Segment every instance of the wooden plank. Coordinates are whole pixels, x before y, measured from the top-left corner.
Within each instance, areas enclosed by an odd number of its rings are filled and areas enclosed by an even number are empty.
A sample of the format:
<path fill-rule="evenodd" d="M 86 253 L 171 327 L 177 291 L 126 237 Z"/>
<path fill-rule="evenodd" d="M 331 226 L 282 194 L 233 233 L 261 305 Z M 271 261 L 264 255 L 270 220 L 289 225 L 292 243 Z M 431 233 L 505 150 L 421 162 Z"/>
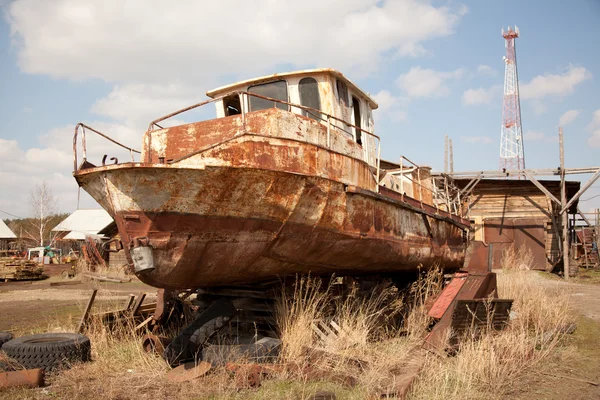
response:
<path fill-rule="evenodd" d="M 149 317 L 141 323 L 135 327 L 135 330 L 139 330 L 140 329 L 146 325 L 151 321 L 153 317 L 151 316 Z"/>
<path fill-rule="evenodd" d="M 58 286 L 75 285 L 80 284 L 83 282 L 80 280 L 76 281 L 66 281 L 52 282 L 51 281 L 50 286 Z"/>
<path fill-rule="evenodd" d="M 146 294 L 144 293 L 140 293 L 138 296 L 136 301 L 131 311 L 131 315 L 136 315 L 138 312 L 140 307 L 146 296 Z"/>
<path fill-rule="evenodd" d="M 134 301 L 136 296 L 134 294 L 130 294 L 125 307 L 125 310 L 129 310 L 133 304 Z"/>
<path fill-rule="evenodd" d="M 80 321 L 78 329 L 78 333 L 82 333 L 84 328 L 87 321 L 88 316 L 94 302 L 98 289 L 94 289 L 89 299 L 83 314 Z"/>

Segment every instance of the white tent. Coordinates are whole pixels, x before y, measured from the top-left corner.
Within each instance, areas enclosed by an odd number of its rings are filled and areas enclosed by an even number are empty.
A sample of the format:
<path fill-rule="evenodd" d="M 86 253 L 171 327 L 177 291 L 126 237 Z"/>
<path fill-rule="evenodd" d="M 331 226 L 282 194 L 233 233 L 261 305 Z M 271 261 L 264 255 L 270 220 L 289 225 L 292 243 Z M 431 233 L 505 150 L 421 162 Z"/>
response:
<path fill-rule="evenodd" d="M 16 239 L 17 237 L 4 222 L 4 221 L 0 219 L 0 239 Z"/>
<path fill-rule="evenodd" d="M 54 232 L 69 232 L 63 239 L 84 240 L 86 236 L 97 236 L 99 232 L 113 222 L 113 220 L 109 214 L 103 209 L 82 209 L 77 210 L 51 230 Z"/>

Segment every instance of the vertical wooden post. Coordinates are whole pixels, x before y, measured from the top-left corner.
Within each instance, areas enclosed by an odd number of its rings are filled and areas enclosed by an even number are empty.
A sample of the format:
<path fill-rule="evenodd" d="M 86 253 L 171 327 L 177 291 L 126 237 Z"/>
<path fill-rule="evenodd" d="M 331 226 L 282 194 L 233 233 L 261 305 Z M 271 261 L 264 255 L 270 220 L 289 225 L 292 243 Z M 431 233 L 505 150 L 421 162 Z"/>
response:
<path fill-rule="evenodd" d="M 449 170 L 452 174 L 454 172 L 453 163 L 453 150 L 452 139 L 449 139 Z"/>
<path fill-rule="evenodd" d="M 448 150 L 449 144 L 448 145 L 449 138 L 448 140 L 448 135 L 445 135 L 445 139 L 444 158 L 444 172 L 447 173 L 448 171 Z"/>
<path fill-rule="evenodd" d="M 89 313 L 91 309 L 95 299 L 98 289 L 94 289 L 89 299 L 83 314 L 82 315 L 78 328 L 77 332 L 82 333 L 86 325 L 89 315 Z"/>
<path fill-rule="evenodd" d="M 600 257 L 600 209 L 596 209 L 595 222 L 596 245 L 597 253 Z"/>
<path fill-rule="evenodd" d="M 568 240 L 569 242 L 568 233 L 568 210 L 564 210 L 562 214 L 562 237 L 563 243 L 562 247 L 563 251 L 563 273 L 565 281 L 569 279 L 569 247 Z M 565 207 L 567 203 L 566 185 L 565 178 L 564 149 L 563 131 L 562 127 L 559 127 L 559 143 L 560 157 L 561 179 L 561 208 Z"/>

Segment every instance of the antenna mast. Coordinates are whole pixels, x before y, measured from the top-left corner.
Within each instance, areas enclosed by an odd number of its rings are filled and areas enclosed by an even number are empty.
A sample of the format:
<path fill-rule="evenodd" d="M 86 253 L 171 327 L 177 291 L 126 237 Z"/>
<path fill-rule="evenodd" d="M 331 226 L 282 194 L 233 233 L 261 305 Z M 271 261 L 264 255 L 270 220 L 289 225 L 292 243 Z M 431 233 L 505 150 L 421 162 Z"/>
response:
<path fill-rule="evenodd" d="M 514 30 L 509 27 L 507 31 L 502 30 L 502 35 L 505 40 L 506 54 L 503 58 L 505 63 L 504 94 L 503 107 L 503 117 L 501 131 L 500 160 L 499 164 L 500 170 L 520 170 L 525 169 L 524 150 L 522 132 L 520 104 L 518 78 L 516 56 L 515 39 L 519 37 L 519 29 L 515 26 Z"/>

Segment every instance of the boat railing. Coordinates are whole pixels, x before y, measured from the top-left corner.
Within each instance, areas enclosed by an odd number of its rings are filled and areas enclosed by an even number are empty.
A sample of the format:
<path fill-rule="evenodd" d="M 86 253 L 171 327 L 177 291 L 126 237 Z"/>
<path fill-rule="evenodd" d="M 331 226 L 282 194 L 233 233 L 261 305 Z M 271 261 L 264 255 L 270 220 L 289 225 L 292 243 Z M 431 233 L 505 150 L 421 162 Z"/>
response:
<path fill-rule="evenodd" d="M 113 139 L 107 135 L 87 125 L 80 122 L 75 126 L 73 142 L 74 172 L 78 169 L 78 161 L 77 144 L 78 134 L 81 130 L 82 158 L 82 162 L 87 162 L 87 151 L 86 130 L 90 131 L 111 142 L 121 147 L 126 150 L 128 150 L 131 158 L 131 162 L 135 162 L 133 153 L 140 154 L 142 153 L 138 150 L 136 150 L 125 145 Z M 114 157 L 110 160 L 114 160 L 116 164 L 119 161 Z M 103 163 L 105 162 L 106 156 L 104 156 Z"/>
<path fill-rule="evenodd" d="M 313 108 L 244 91 L 238 91 L 204 101 L 172 112 L 151 122 L 148 128 L 148 133 L 157 129 L 166 129 L 160 123 L 175 116 L 223 99 L 234 94 L 241 96 L 242 105 L 241 109 L 242 129 L 246 132 L 247 109 L 246 105 L 248 97 L 254 97 L 300 109 L 305 111 L 315 116 L 327 126 L 327 133 L 326 144 L 327 148 L 332 149 L 332 135 L 336 132 L 352 137 L 356 143 L 357 137 L 357 132 L 361 131 L 362 141 L 362 160 L 375 169 L 374 178 L 376 182 L 376 191 L 379 193 L 381 144 L 379 136 L 360 127 L 350 124 L 342 119 Z M 134 160 L 133 152 L 140 155 L 140 151 L 133 149 L 82 123 L 78 123 L 75 128 L 73 143 L 74 161 L 74 170 L 78 169 L 77 143 L 79 130 L 81 131 L 82 153 L 83 161 L 87 161 L 86 130 L 90 131 L 129 151 L 132 163 Z M 349 131 L 343 127 L 348 127 Z"/>
<path fill-rule="evenodd" d="M 423 203 L 423 190 L 430 192 L 433 205 L 437 208 L 443 208 L 448 212 L 457 215 L 461 215 L 461 202 L 460 191 L 451 177 L 445 174 L 430 177 L 432 183 L 431 188 L 422 181 L 421 172 L 421 166 L 412 161 L 405 156 L 401 156 L 399 164 L 399 175 L 413 183 L 413 188 L 418 186 L 419 199 Z M 404 181 L 400 178 L 400 193 L 404 194 Z M 417 180 L 413 179 L 409 173 L 417 169 Z"/>
<path fill-rule="evenodd" d="M 352 137 L 355 142 L 357 141 L 357 132 L 361 132 L 365 138 L 362 145 L 362 160 L 372 167 L 376 170 L 375 177 L 377 183 L 376 187 L 378 192 L 378 184 L 380 180 L 380 167 L 381 141 L 379 137 L 373 133 L 360 127 L 351 124 L 344 120 L 317 109 L 286 101 L 243 91 L 237 91 L 220 96 L 186 107 L 168 114 L 153 121 L 149 125 L 148 131 L 150 132 L 156 129 L 165 129 L 159 123 L 178 115 L 237 94 L 241 99 L 241 108 L 240 112 L 242 121 L 242 129 L 246 132 L 246 120 L 248 97 L 254 97 L 273 102 L 275 108 L 275 103 L 282 104 L 305 111 L 318 119 L 327 126 L 327 137 L 326 142 L 327 148 L 332 149 L 332 134 L 336 131 Z M 350 130 L 344 129 L 346 125 Z M 340 127 L 336 122 L 341 123 Z"/>

